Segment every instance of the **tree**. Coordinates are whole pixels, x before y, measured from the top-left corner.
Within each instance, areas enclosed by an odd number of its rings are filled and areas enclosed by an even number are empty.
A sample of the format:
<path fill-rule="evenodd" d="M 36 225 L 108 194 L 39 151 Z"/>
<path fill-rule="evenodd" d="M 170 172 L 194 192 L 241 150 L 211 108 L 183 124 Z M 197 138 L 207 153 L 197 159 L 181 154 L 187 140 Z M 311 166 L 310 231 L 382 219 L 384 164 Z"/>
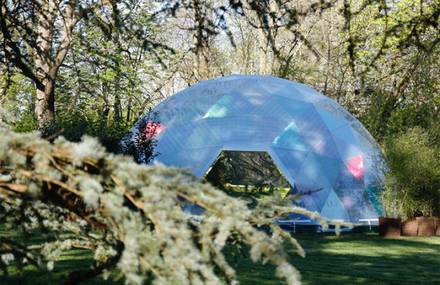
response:
<path fill-rule="evenodd" d="M 439 89 L 434 82 L 438 82 L 438 72 L 430 72 L 439 68 L 438 62 L 440 37 L 440 3 L 436 1 L 423 1 L 404 0 L 396 2 L 380 1 L 344 1 L 343 11 L 345 40 L 347 48 L 348 62 L 354 78 L 354 85 L 363 104 L 373 106 L 365 112 L 364 120 L 378 140 L 388 135 L 389 124 L 394 114 L 409 106 L 417 106 L 419 116 L 424 108 L 419 108 L 428 101 L 432 103 L 436 102 L 435 98 L 439 93 Z M 433 108 L 428 116 L 438 116 L 438 112 Z"/>
<path fill-rule="evenodd" d="M 310 47 L 309 42 L 300 27 L 303 20 L 307 16 L 321 13 L 334 5 L 334 1 L 299 1 L 258 1 L 249 0 L 227 1 L 195 1 L 191 0 L 177 1 L 165 1 L 159 14 L 167 13 L 168 17 L 172 37 L 178 38 L 178 48 L 183 48 L 185 63 L 182 69 L 178 69 L 181 76 L 189 85 L 197 81 L 239 71 L 247 73 L 254 72 L 272 74 L 278 60 L 284 60 L 281 51 L 286 46 L 286 42 L 278 41 L 278 36 L 283 33 L 285 39 L 290 36 L 292 40 L 287 42 L 301 41 Z M 243 46 L 252 42 L 253 49 L 251 56 L 253 61 L 252 68 L 247 70 L 238 64 L 244 61 L 239 59 L 240 54 L 247 54 L 238 52 Z M 244 30 L 249 29 L 249 34 Z"/>
<path fill-rule="evenodd" d="M 110 0 L 106 1 L 94 2 L 71 0 L 67 1 L 55 0 L 44 0 L 30 1 L 16 0 L 12 1 L 1 0 L 0 35 L 4 42 L 3 51 L 8 63 L 17 68 L 23 75 L 32 80 L 36 87 L 35 110 L 39 128 L 44 129 L 54 120 L 55 112 L 55 90 L 59 71 L 71 47 L 74 29 L 81 20 L 95 20 L 99 23 L 106 23 L 113 28 L 117 28 L 116 21 L 119 9 L 116 1 Z"/>
<path fill-rule="evenodd" d="M 76 1 L 59 2 L 55 1 L 5 1 L 0 2 L 1 12 L 0 25 L 2 38 L 5 43 L 4 50 L 6 56 L 13 65 L 20 69 L 22 73 L 34 82 L 37 89 L 35 110 L 40 128 L 45 126 L 54 119 L 55 99 L 54 94 L 57 74 L 70 46 L 72 31 L 80 17 L 76 9 Z"/>

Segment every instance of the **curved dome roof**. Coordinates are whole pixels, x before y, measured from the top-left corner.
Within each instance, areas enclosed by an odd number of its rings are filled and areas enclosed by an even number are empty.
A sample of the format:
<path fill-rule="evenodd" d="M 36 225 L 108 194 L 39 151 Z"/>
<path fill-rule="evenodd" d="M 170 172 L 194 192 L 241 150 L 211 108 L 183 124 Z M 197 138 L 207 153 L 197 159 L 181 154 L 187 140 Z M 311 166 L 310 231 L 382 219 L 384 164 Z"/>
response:
<path fill-rule="evenodd" d="M 380 149 L 372 137 L 359 121 L 336 102 L 306 85 L 268 76 L 233 75 L 212 80 L 203 81 L 172 96 L 155 107 L 153 111 L 157 112 L 160 132 L 157 136 L 158 143 L 156 149 L 158 156 L 154 159 L 167 165 L 188 168 L 198 177 L 202 177 L 208 170 L 222 150 L 255 151 L 267 151 L 283 174 L 298 193 L 303 193 L 299 204 L 310 210 L 319 212 L 329 218 L 355 222 L 361 219 L 377 218 L 381 211 L 378 195 L 378 187 L 383 179 L 381 169 L 382 161 Z M 144 124 L 149 116 L 147 115 L 136 124 L 135 129 Z"/>

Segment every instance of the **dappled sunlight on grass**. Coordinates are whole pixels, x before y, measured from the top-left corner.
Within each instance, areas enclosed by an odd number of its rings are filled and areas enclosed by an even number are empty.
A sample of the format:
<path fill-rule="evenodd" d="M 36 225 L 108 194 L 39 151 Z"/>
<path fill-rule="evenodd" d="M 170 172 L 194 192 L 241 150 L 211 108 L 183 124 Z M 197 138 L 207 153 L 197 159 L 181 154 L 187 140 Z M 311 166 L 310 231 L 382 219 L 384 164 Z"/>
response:
<path fill-rule="evenodd" d="M 440 237 L 419 238 L 384 239 L 376 235 L 366 234 L 349 234 L 338 237 L 334 236 L 302 236 L 298 237 L 308 253 L 308 258 L 298 263 L 293 261 L 303 273 L 305 284 L 319 284 L 323 273 L 333 276 L 325 282 L 332 284 L 399 284 L 438 284 L 440 277 L 438 270 L 440 266 Z M 321 276 L 317 280 L 316 275 Z"/>
<path fill-rule="evenodd" d="M 302 273 L 303 284 L 336 284 L 341 285 L 366 284 L 439 284 L 440 276 L 439 270 L 440 266 L 440 237 L 419 238 L 384 239 L 374 234 L 347 234 L 342 236 L 310 234 L 300 234 L 296 236 L 306 251 L 306 258 L 301 258 L 295 254 L 294 250 L 288 250 L 290 260 Z M 260 264 L 252 264 L 249 260 L 242 258 L 236 263 L 241 277 L 242 284 L 283 284 L 280 280 L 276 279 L 272 267 Z M 255 281 L 258 276 L 259 282 Z"/>
<path fill-rule="evenodd" d="M 430 253 L 434 254 L 440 251 L 440 237 L 428 237 L 424 238 L 416 237 L 411 237 L 395 239 L 386 239 L 376 236 L 367 236 L 363 239 L 354 239 L 349 236 L 343 236 L 341 237 L 331 238 L 327 241 L 324 242 L 326 246 L 319 249 L 321 252 L 331 254 L 353 255 L 360 256 L 381 256 L 386 255 L 391 258 L 394 255 L 401 257 L 407 255 Z M 347 247 L 347 243 L 349 243 L 350 247 Z"/>

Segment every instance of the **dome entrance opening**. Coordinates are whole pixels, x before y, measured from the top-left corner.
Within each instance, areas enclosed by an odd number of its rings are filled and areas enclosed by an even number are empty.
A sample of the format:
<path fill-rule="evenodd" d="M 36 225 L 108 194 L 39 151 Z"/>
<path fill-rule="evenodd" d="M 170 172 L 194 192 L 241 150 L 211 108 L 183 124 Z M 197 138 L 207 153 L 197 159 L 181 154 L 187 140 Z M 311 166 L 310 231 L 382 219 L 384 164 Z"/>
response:
<path fill-rule="evenodd" d="M 269 154 L 263 151 L 229 151 L 222 151 L 205 175 L 205 179 L 215 186 L 231 194 L 238 195 L 251 195 L 257 197 L 272 195 L 276 192 L 282 197 L 285 197 L 293 188 L 287 180 L 282 174 Z"/>

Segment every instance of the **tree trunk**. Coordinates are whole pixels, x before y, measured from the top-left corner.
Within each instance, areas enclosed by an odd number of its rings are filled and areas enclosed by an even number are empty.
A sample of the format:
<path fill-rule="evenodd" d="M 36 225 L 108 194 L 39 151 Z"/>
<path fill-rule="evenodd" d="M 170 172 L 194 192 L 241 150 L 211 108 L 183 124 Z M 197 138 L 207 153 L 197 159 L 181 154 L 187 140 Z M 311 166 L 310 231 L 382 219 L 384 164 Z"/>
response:
<path fill-rule="evenodd" d="M 54 120 L 55 108 L 55 98 L 54 94 L 55 88 L 55 79 L 47 79 L 43 81 L 43 88 L 37 88 L 36 93 L 35 111 L 38 123 L 39 129 L 43 129 L 47 127 Z"/>
<path fill-rule="evenodd" d="M 128 99 L 127 108 L 126 121 L 126 125 L 129 125 L 130 124 L 131 116 L 132 100 L 132 95 L 130 95 Z"/>
<path fill-rule="evenodd" d="M 40 3 L 41 7 L 37 17 L 38 20 L 36 44 L 40 47 L 34 53 L 36 73 L 42 84 L 36 84 L 36 93 L 35 112 L 37 119 L 39 129 L 43 130 L 53 121 L 55 111 L 54 104 L 55 76 L 51 76 L 50 72 L 52 68 L 53 63 L 51 59 L 52 52 L 51 52 L 54 30 L 56 7 L 55 2 L 51 1 Z"/>
<path fill-rule="evenodd" d="M 267 40 L 263 30 L 259 28 L 258 33 L 258 51 L 259 67 L 259 71 L 258 69 L 259 74 L 267 74 L 268 72 L 268 68 L 267 53 L 266 55 L 267 49 Z"/>
<path fill-rule="evenodd" d="M 194 68 L 194 73 L 196 77 L 196 80 L 208 79 L 210 76 L 209 71 L 208 50 L 209 48 L 208 37 L 203 34 L 207 31 L 204 31 L 206 23 L 206 12 L 203 8 L 203 1 L 195 0 L 193 2 L 194 21 L 194 25 L 195 33 L 193 39 L 195 58 L 196 64 Z"/>
<path fill-rule="evenodd" d="M 39 129 L 43 130 L 55 119 L 55 85 L 58 71 L 68 52 L 72 39 L 72 31 L 78 19 L 74 13 L 76 1 L 69 1 L 66 5 L 64 12 L 59 11 L 59 6 L 56 1 L 43 1 L 38 4 L 39 6 L 37 18 L 37 26 L 36 30 L 37 34 L 36 43 L 38 47 L 34 52 L 36 76 L 40 82 L 36 82 L 36 94 L 35 111 Z M 57 13 L 61 13 L 62 23 L 62 27 L 57 31 L 56 21 L 57 17 Z M 56 46 L 54 36 L 60 36 L 59 42 Z"/>
<path fill-rule="evenodd" d="M 114 109 L 113 118 L 115 123 L 120 123 L 122 120 L 122 114 L 121 101 L 120 97 L 118 93 L 119 88 L 119 84 L 118 84 L 116 89 L 115 87 L 115 94 L 113 108 Z"/>

